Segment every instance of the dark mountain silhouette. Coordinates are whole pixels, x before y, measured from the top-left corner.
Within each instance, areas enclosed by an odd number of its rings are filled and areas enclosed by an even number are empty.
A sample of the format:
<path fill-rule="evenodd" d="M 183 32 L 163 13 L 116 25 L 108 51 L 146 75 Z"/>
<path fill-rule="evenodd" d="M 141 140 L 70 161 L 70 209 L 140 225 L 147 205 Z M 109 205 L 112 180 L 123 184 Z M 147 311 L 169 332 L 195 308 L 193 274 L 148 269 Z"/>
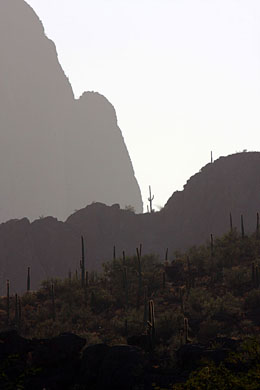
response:
<path fill-rule="evenodd" d="M 27 265 L 32 268 L 32 288 L 36 288 L 42 279 L 48 277 L 66 277 L 70 268 L 73 272 L 78 268 L 81 255 L 81 234 L 85 237 L 87 270 L 101 269 L 101 263 L 112 258 L 114 244 L 118 256 L 122 256 L 123 249 L 129 257 L 135 254 L 136 248 L 141 242 L 143 246 L 143 253 L 157 253 L 163 260 L 166 248 L 169 248 L 170 259 L 173 259 L 175 250 L 182 250 L 210 239 L 211 233 L 215 237 L 229 231 L 229 214 L 232 213 L 233 227 L 240 230 L 240 218 L 243 214 L 245 234 L 253 232 L 256 227 L 256 214 L 259 208 L 260 181 L 259 177 L 260 163 L 260 152 L 248 152 L 222 157 L 213 163 L 202 168 L 200 172 L 190 178 L 182 191 L 175 192 L 161 211 L 149 214 L 136 214 L 127 210 L 123 210 L 116 204 L 109 207 L 101 203 L 94 203 L 74 213 L 64 222 L 60 222 L 56 219 L 50 217 L 37 220 L 31 224 L 27 219 L 9 221 L 0 226 L 0 269 L 2 292 L 8 277 L 14 290 L 24 290 L 26 286 Z"/>
<path fill-rule="evenodd" d="M 119 203 L 122 207 L 131 204 L 138 212 L 142 212 L 142 201 L 139 187 L 135 178 L 131 161 L 118 125 L 115 110 L 105 97 L 97 93 L 91 92 L 84 93 L 80 99 L 75 100 L 71 86 L 58 61 L 55 45 L 45 36 L 42 24 L 30 6 L 22 0 L 1 0 L 0 5 L 0 143 L 0 221 L 27 216 L 31 220 L 43 215 L 53 215 L 64 221 L 74 210 L 84 207 L 94 201 L 103 202 L 107 204 Z"/>

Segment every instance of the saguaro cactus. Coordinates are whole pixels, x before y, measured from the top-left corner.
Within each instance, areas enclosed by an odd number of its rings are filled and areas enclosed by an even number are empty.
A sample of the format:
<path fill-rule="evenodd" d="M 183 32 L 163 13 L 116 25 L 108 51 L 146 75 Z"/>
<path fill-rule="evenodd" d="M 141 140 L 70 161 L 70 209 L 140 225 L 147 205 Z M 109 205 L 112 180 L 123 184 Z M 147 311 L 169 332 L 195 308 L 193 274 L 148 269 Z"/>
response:
<path fill-rule="evenodd" d="M 185 344 L 189 341 L 188 334 L 188 318 L 185 317 L 184 320 L 184 340 Z"/>
<path fill-rule="evenodd" d="M 150 346 L 151 350 L 153 350 L 155 345 L 155 317 L 154 308 L 154 304 L 153 300 L 150 300 L 149 303 L 149 318 L 147 323 L 148 325 L 148 331 Z"/>
<path fill-rule="evenodd" d="M 18 314 L 19 328 L 21 327 L 22 313 L 21 300 L 19 296 L 18 299 Z"/>
<path fill-rule="evenodd" d="M 18 310 L 18 296 L 16 292 L 15 297 L 15 324 L 17 328 L 19 327 L 19 323 Z"/>
<path fill-rule="evenodd" d="M 89 285 L 89 275 L 88 271 L 86 271 L 85 276 L 85 286 L 88 287 Z"/>
<path fill-rule="evenodd" d="M 9 325 L 10 315 L 10 284 L 9 280 L 7 280 L 6 285 L 6 289 L 7 289 L 6 293 L 7 297 L 6 302 L 6 309 L 7 317 L 6 321 L 7 325 Z"/>
<path fill-rule="evenodd" d="M 149 186 L 149 196 L 148 200 L 150 205 L 150 213 L 152 213 L 154 211 L 152 207 L 152 203 L 154 199 L 154 195 L 151 194 L 151 186 Z"/>
<path fill-rule="evenodd" d="M 51 289 L 51 294 L 52 310 L 52 318 L 54 322 L 56 318 L 55 303 L 55 298 L 54 285 L 52 282 Z"/>
<path fill-rule="evenodd" d="M 84 288 L 85 296 L 85 304 L 89 303 L 88 302 L 89 292 L 89 274 L 87 270 L 85 273 L 85 284 Z"/>
<path fill-rule="evenodd" d="M 144 315 L 143 320 L 144 330 L 147 326 L 148 314 L 148 290 L 146 285 L 144 288 Z"/>
<path fill-rule="evenodd" d="M 244 229 L 244 226 L 243 215 L 241 215 L 241 235 L 243 239 L 245 235 Z"/>
<path fill-rule="evenodd" d="M 165 266 L 168 266 L 168 249 L 167 247 L 165 254 L 165 261 L 164 262 Z"/>
<path fill-rule="evenodd" d="M 140 305 L 140 298 L 142 294 L 142 275 L 141 258 L 140 251 L 137 247 L 136 249 L 137 254 L 138 268 L 138 284 L 137 301 L 137 309 L 139 309 Z"/>
<path fill-rule="evenodd" d="M 128 308 L 129 301 L 128 300 L 128 280 L 127 271 L 127 267 L 125 266 L 123 270 L 123 284 L 125 292 L 125 296 L 126 308 Z"/>
<path fill-rule="evenodd" d="M 233 226 L 232 217 L 231 211 L 229 215 L 230 225 L 230 232 L 234 231 L 233 230 Z"/>
<path fill-rule="evenodd" d="M 181 308 L 182 313 L 184 313 L 184 298 L 185 290 L 183 288 L 179 288 L 179 296 L 180 300 Z"/>
<path fill-rule="evenodd" d="M 117 260 L 116 259 L 116 247 L 114 244 L 113 249 L 113 261 Z"/>
<path fill-rule="evenodd" d="M 214 239 L 212 234 L 211 233 L 211 238 L 210 247 L 211 259 L 214 255 Z"/>
<path fill-rule="evenodd" d="M 85 256 L 84 239 L 82 235 L 81 237 L 81 247 L 82 257 L 80 262 L 81 274 L 81 284 L 82 288 L 84 288 L 85 282 Z"/>
<path fill-rule="evenodd" d="M 142 243 L 140 243 L 139 248 L 139 253 L 141 259 L 142 256 Z"/>
<path fill-rule="evenodd" d="M 30 271 L 30 267 L 28 267 L 27 272 L 27 292 L 29 292 L 31 288 L 31 282 Z"/>

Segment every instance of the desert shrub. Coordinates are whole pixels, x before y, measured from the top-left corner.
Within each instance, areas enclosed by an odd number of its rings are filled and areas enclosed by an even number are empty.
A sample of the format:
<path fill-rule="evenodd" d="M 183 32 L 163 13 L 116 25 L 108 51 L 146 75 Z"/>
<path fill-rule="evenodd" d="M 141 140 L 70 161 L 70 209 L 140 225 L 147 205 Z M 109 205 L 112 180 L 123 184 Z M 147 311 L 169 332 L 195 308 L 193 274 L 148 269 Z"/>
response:
<path fill-rule="evenodd" d="M 110 293 L 105 290 L 98 288 L 100 289 L 95 288 L 97 289 L 93 289 L 90 293 L 90 306 L 94 313 L 100 313 L 107 310 L 108 309 L 113 305 L 114 305 L 116 301 L 115 300 L 111 295 Z"/>
<path fill-rule="evenodd" d="M 160 316 L 156 322 L 156 335 L 160 342 L 165 342 L 175 335 L 178 334 L 183 327 L 183 314 L 179 311 L 181 310 L 177 310 L 176 312 L 167 311 L 166 313 Z"/>
<path fill-rule="evenodd" d="M 227 287 L 237 295 L 243 295 L 243 294 L 248 288 L 250 277 L 249 272 L 251 271 L 247 268 L 241 267 L 236 266 L 238 267 L 233 267 L 229 269 L 224 269 L 223 274 L 224 272 L 224 281 Z"/>
<path fill-rule="evenodd" d="M 216 299 L 204 288 L 195 288 L 190 290 L 190 293 L 187 300 L 186 306 L 186 310 L 192 318 L 199 318 L 202 320 L 210 316 L 214 311 L 217 304 Z"/>
<path fill-rule="evenodd" d="M 128 313 L 124 316 L 127 318 L 128 324 L 128 334 L 131 335 L 136 335 L 142 333 L 144 329 L 143 318 L 143 311 L 139 310 L 138 312 L 135 308 L 128 310 Z"/>
<path fill-rule="evenodd" d="M 22 299 L 22 304 L 25 305 L 36 306 L 37 304 L 37 293 L 35 292 L 27 292 L 22 296 L 21 301 Z"/>
<path fill-rule="evenodd" d="M 187 254 L 189 257 L 191 264 L 193 264 L 195 268 L 196 267 L 198 276 L 202 276 L 205 275 L 207 271 L 208 265 L 208 257 L 209 259 L 208 251 L 206 247 L 201 245 L 202 246 L 194 246 L 190 248 L 187 252 Z"/>
<path fill-rule="evenodd" d="M 212 363 L 210 363 L 205 366 L 197 371 L 193 372 L 188 380 L 185 384 L 179 384 L 173 385 L 172 390 L 255 390 L 259 389 L 260 366 L 255 367 L 245 373 L 234 373 L 227 368 L 226 368 L 224 364 L 217 366 Z"/>
<path fill-rule="evenodd" d="M 241 305 L 241 301 L 239 298 L 235 297 L 229 292 L 226 293 L 226 294 L 221 297 L 216 297 L 214 308 L 211 315 L 212 318 L 222 321 L 227 321 L 229 322 L 231 318 L 233 319 L 238 317 L 241 313 L 242 308 Z"/>
<path fill-rule="evenodd" d="M 207 321 L 203 321 L 200 325 L 199 331 L 197 335 L 197 340 L 198 338 L 199 343 L 206 344 L 211 340 L 217 337 L 217 336 L 220 332 L 221 334 L 226 330 L 221 323 L 215 320 L 209 319 L 205 320 Z"/>
<path fill-rule="evenodd" d="M 260 290 L 258 289 L 252 289 L 247 295 L 245 299 L 245 303 L 244 304 L 246 310 L 252 310 L 259 309 L 260 307 Z"/>

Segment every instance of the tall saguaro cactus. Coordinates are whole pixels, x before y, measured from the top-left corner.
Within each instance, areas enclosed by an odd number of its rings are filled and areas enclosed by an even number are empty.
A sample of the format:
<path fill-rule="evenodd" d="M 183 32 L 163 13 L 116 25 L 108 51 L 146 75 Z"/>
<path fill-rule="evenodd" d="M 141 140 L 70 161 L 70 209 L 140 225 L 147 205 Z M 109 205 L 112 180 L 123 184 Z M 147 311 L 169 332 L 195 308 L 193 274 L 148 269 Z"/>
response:
<path fill-rule="evenodd" d="M 213 258 L 214 254 L 214 241 L 213 234 L 211 234 L 210 250 L 211 252 L 210 251 L 211 255 L 211 258 Z"/>
<path fill-rule="evenodd" d="M 149 186 L 149 196 L 148 200 L 150 205 L 150 213 L 152 213 L 154 211 L 152 207 L 152 203 L 154 199 L 154 195 L 151 194 L 151 186 Z"/>
<path fill-rule="evenodd" d="M 243 239 L 245 235 L 244 227 L 244 224 L 243 215 L 241 215 L 241 235 Z"/>
<path fill-rule="evenodd" d="M 165 259 L 164 263 L 166 267 L 169 263 L 168 262 L 168 249 L 167 247 L 165 254 Z"/>
<path fill-rule="evenodd" d="M 85 273 L 85 284 L 84 289 L 85 295 L 84 293 L 85 297 L 85 303 L 87 306 L 89 294 L 89 274 L 87 270 Z"/>
<path fill-rule="evenodd" d="M 29 292 L 31 288 L 31 280 L 30 271 L 30 267 L 28 267 L 27 272 L 27 292 Z"/>
<path fill-rule="evenodd" d="M 55 298 L 54 285 L 52 282 L 51 289 L 51 294 L 52 310 L 52 318 L 54 322 L 56 318 L 55 303 Z"/>
<path fill-rule="evenodd" d="M 113 261 L 117 260 L 116 259 L 116 247 L 114 244 L 113 249 Z"/>
<path fill-rule="evenodd" d="M 185 317 L 184 320 L 184 341 L 186 345 L 189 340 L 188 335 L 188 325 L 189 327 L 188 322 L 188 318 Z"/>
<path fill-rule="evenodd" d="M 19 328 L 21 327 L 22 313 L 21 300 L 19 296 L 18 299 L 18 316 Z"/>
<path fill-rule="evenodd" d="M 7 325 L 9 325 L 10 315 L 10 282 L 11 281 L 7 280 L 6 285 L 6 294 L 7 298 L 6 303 L 6 309 L 7 317 L 6 321 Z"/>
<path fill-rule="evenodd" d="M 146 285 L 144 288 L 144 313 L 143 322 L 144 328 L 145 330 L 147 326 L 148 314 L 148 290 Z"/>
<path fill-rule="evenodd" d="M 82 254 L 81 255 L 82 257 L 80 262 L 81 274 L 81 284 L 82 288 L 84 288 L 85 282 L 85 256 L 84 239 L 82 235 L 81 237 L 81 250 Z"/>
<path fill-rule="evenodd" d="M 155 317 L 154 308 L 154 304 L 153 300 L 150 300 L 149 303 L 148 327 L 148 331 L 150 346 L 151 350 L 153 350 L 155 345 Z"/>
<path fill-rule="evenodd" d="M 123 284 L 125 292 L 125 296 L 126 310 L 128 307 L 129 302 L 128 295 L 128 281 L 127 268 L 128 267 L 124 266 L 123 273 Z"/>
<path fill-rule="evenodd" d="M 257 211 L 257 217 L 256 232 L 256 237 L 258 240 L 259 236 L 259 214 Z"/>
<path fill-rule="evenodd" d="M 229 215 L 230 225 L 230 232 L 234 231 L 233 230 L 233 224 L 231 211 Z"/>
<path fill-rule="evenodd" d="M 142 293 L 142 273 L 141 260 L 141 256 L 140 251 L 137 247 L 136 250 L 137 254 L 138 268 L 138 284 L 137 301 L 137 309 L 139 309 L 140 305 L 140 300 Z M 141 250 L 141 247 L 140 248 Z"/>
<path fill-rule="evenodd" d="M 15 297 L 15 324 L 17 328 L 19 327 L 19 323 L 18 312 L 18 296 L 16 292 Z"/>

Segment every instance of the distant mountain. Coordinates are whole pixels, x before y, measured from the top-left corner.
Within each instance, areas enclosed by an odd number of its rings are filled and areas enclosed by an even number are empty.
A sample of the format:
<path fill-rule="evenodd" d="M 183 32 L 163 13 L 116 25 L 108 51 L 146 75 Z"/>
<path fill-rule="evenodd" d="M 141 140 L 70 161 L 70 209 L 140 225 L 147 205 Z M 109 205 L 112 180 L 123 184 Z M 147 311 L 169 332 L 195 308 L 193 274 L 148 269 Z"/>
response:
<path fill-rule="evenodd" d="M 175 251 L 185 249 L 193 245 L 204 243 L 209 240 L 211 234 L 216 237 L 229 231 L 230 227 L 230 212 L 232 216 L 233 227 L 240 231 L 241 214 L 243 215 L 245 234 L 253 232 L 256 228 L 256 216 L 260 208 L 260 152 L 249 152 L 236 154 L 220 158 L 213 163 L 202 168 L 200 172 L 190 178 L 182 191 L 175 192 L 161 211 L 150 214 L 135 214 L 130 211 L 120 209 L 119 205 L 115 204 L 110 207 L 98 202 L 88 206 L 72 214 L 64 223 L 50 217 L 39 219 L 31 223 L 26 219 L 10 221 L 0 225 L 0 286 L 4 286 L 5 280 L 9 278 L 13 289 L 24 290 L 26 286 L 27 267 L 30 266 L 32 271 L 32 287 L 36 288 L 42 279 L 48 277 L 66 277 L 70 268 L 73 273 L 78 268 L 81 255 L 81 235 L 85 236 L 87 270 L 101 269 L 102 262 L 112 259 L 113 251 L 113 246 L 116 245 L 116 256 L 122 256 L 123 249 L 129 257 L 136 253 L 136 248 L 142 243 L 143 253 L 157 253 L 163 260 L 166 248 L 169 248 L 169 259 L 173 260 Z"/>
<path fill-rule="evenodd" d="M 84 207 L 94 201 L 102 202 L 108 204 L 119 203 L 122 207 L 131 204 L 137 212 L 142 212 L 142 202 L 140 190 L 135 177 L 131 161 L 118 125 L 115 110 L 105 97 L 95 92 L 85 92 L 78 101 L 74 97 L 71 86 L 59 63 L 54 43 L 45 36 L 42 24 L 30 6 L 24 0 L 1 0 L 0 5 L 0 181 L 1 185 L 0 198 L 0 222 L 25 216 L 32 220 L 41 216 L 52 215 L 64 220 L 76 209 Z"/>

